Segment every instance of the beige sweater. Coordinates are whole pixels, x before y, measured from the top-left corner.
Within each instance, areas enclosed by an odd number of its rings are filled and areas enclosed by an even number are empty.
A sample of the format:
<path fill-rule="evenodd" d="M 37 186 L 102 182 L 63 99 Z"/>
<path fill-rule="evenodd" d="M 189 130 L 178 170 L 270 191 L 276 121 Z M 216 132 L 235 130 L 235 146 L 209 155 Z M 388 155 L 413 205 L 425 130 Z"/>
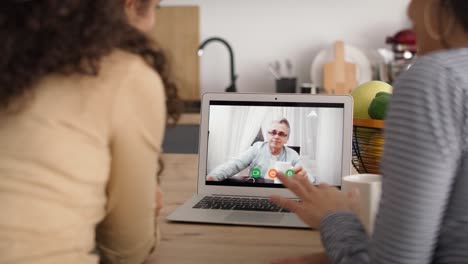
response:
<path fill-rule="evenodd" d="M 38 83 L 22 111 L 15 114 L 0 114 L 0 263 L 98 263 L 99 259 L 96 249 L 100 252 L 102 261 L 109 263 L 142 263 L 155 245 L 156 238 L 154 213 L 157 161 L 163 136 L 166 111 L 163 85 L 158 75 L 138 57 L 121 51 L 117 51 L 103 59 L 98 77 L 72 76 L 49 76 Z"/>

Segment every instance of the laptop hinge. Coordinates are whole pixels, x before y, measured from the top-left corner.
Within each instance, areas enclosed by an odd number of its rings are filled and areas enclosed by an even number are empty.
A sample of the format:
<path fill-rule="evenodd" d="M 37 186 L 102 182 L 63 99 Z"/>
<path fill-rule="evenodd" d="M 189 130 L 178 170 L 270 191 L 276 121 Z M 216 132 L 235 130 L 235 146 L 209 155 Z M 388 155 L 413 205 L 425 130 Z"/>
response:
<path fill-rule="evenodd" d="M 268 197 L 264 196 L 258 196 L 242 195 L 233 195 L 217 194 L 206 194 L 203 196 L 211 196 L 228 197 L 244 197 L 255 198 L 268 199 Z M 298 201 L 300 201 L 300 199 L 296 198 L 289 198 L 287 199 Z"/>
<path fill-rule="evenodd" d="M 246 195 L 234 195 L 218 194 L 208 194 L 211 196 L 216 196 L 231 197 L 248 197 L 263 198 L 268 199 L 268 197 L 262 196 Z"/>

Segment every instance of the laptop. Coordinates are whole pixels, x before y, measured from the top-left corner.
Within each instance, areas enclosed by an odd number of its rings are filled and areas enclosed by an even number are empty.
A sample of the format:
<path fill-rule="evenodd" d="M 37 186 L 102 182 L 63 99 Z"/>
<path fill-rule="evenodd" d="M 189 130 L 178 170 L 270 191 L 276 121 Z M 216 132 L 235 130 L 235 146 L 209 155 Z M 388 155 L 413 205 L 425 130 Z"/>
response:
<path fill-rule="evenodd" d="M 310 182 L 316 184 L 325 182 L 332 186 L 341 187 L 342 177 L 350 173 L 352 149 L 352 124 L 353 102 L 352 97 L 348 95 L 271 94 L 237 93 L 207 93 L 202 96 L 197 191 L 191 198 L 169 215 L 167 219 L 171 221 L 244 225 L 307 228 L 307 225 L 294 214 L 271 203 L 267 198 L 272 194 L 280 195 L 293 199 L 298 198 L 283 185 L 275 175 L 280 172 L 290 176 L 294 175 L 294 167 L 301 166 L 305 171 Z"/>

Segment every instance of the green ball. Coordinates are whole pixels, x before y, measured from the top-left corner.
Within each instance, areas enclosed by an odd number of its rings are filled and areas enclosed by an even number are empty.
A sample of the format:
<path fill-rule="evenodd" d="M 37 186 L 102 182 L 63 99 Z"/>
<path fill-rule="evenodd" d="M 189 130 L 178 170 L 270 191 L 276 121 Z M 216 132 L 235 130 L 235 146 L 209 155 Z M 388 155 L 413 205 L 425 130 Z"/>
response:
<path fill-rule="evenodd" d="M 368 109 L 368 113 L 370 117 L 374 119 L 378 119 L 382 120 L 385 119 L 386 114 L 390 101 L 391 97 L 391 93 L 382 92 L 378 92 L 380 93 L 377 93 L 375 98 L 372 101 Z"/>

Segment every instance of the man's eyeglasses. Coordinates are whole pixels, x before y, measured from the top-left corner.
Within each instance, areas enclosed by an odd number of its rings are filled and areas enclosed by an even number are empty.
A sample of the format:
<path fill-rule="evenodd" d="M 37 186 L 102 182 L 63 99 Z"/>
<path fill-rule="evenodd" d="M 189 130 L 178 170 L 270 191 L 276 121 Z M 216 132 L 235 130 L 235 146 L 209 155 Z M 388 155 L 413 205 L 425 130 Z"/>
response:
<path fill-rule="evenodd" d="M 269 133 L 269 134 L 273 136 L 276 136 L 277 135 L 281 137 L 286 137 L 289 135 L 281 131 L 278 132 L 277 130 L 272 130 L 267 132 Z"/>

